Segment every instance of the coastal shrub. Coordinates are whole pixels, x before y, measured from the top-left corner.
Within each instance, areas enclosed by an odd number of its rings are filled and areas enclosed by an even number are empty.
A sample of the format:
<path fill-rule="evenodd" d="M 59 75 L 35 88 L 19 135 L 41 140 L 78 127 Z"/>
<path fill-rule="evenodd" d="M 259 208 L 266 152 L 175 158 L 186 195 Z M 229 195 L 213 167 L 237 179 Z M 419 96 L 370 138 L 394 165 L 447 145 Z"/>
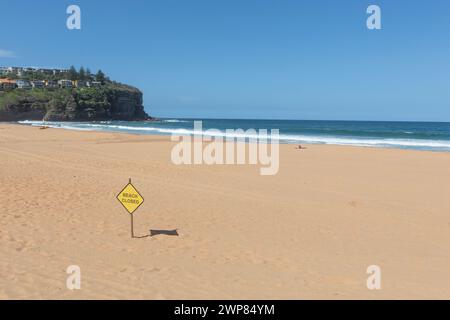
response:
<path fill-rule="evenodd" d="M 28 112 L 33 111 L 35 115 L 44 114 L 46 120 L 62 121 L 73 120 L 121 119 L 147 118 L 148 116 L 143 109 L 142 102 L 142 93 L 136 88 L 116 82 L 108 81 L 100 87 L 87 87 L 67 89 L 63 88 L 55 88 L 33 89 L 29 90 L 17 89 L 5 92 L 0 92 L 0 110 L 8 112 L 17 118 L 17 114 L 24 113 L 24 118 L 26 118 Z"/>

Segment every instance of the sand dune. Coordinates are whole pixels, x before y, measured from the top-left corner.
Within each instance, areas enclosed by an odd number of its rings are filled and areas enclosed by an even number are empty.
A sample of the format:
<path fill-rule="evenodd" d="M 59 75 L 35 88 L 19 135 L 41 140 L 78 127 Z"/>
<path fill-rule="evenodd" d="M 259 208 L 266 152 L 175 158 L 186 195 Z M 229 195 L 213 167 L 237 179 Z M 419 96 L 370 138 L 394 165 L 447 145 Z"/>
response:
<path fill-rule="evenodd" d="M 166 137 L 71 131 L 2 124 L 0 128 L 0 242 L 0 299 L 103 299 L 298 299 L 311 298 L 342 299 L 427 298 L 450 299 L 450 154 L 428 152 L 312 145 L 298 151 L 291 145 L 280 145 L 280 170 L 276 176 L 260 176 L 258 166 L 245 165 L 199 166 L 175 166 L 169 161 L 173 143 Z M 135 214 L 135 233 L 144 237 L 152 230 L 177 230 L 179 236 L 162 234 L 136 239 L 130 239 L 130 218 L 115 197 L 130 178 L 146 200 Z M 382 272 L 382 290 L 368 290 L 366 286 L 368 265 L 380 265 Z M 70 264 L 81 267 L 81 290 L 68 290 L 66 269 Z"/>

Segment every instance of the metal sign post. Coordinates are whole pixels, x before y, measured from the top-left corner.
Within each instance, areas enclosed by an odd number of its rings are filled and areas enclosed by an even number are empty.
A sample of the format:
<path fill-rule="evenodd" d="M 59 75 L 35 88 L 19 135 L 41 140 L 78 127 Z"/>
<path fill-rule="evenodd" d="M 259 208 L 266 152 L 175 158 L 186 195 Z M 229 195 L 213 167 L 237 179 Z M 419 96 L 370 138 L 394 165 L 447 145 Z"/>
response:
<path fill-rule="evenodd" d="M 133 185 L 132 186 L 131 178 L 129 178 L 129 182 L 119 194 L 117 197 L 118 201 L 120 202 L 130 215 L 131 231 L 131 237 L 135 239 L 134 232 L 134 228 L 133 213 L 141 206 L 144 201 L 144 199 Z"/>

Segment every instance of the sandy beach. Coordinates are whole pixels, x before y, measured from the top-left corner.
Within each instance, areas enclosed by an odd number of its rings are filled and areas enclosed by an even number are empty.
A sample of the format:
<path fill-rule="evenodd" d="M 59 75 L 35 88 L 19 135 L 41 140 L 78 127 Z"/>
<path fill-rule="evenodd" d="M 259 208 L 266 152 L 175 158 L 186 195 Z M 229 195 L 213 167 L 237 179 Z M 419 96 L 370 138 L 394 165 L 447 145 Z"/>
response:
<path fill-rule="evenodd" d="M 256 165 L 173 165 L 169 155 L 174 144 L 168 137 L 49 129 L 40 131 L 37 127 L 1 124 L 0 129 L 0 299 L 327 299 L 450 299 L 450 153 L 320 145 L 308 145 L 306 149 L 297 150 L 294 145 L 280 145 L 280 172 L 273 176 L 261 176 Z M 143 238 L 130 239 L 130 216 L 115 198 L 130 178 L 146 201 L 134 215 L 135 233 Z M 379 265 L 382 273 L 382 290 L 368 290 L 366 269 L 371 265 Z M 81 290 L 68 290 L 66 267 L 77 264 L 81 269 Z M 146 238 L 150 230 L 177 230 L 179 237 L 161 234 Z"/>

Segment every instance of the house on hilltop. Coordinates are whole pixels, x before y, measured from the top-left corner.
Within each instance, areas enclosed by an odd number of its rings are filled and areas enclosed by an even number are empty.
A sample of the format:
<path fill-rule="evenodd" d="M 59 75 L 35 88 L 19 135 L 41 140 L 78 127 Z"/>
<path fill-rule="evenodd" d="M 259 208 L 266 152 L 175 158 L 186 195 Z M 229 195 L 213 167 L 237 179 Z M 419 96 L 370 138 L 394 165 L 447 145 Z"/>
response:
<path fill-rule="evenodd" d="M 74 82 L 76 87 L 79 88 L 89 87 L 90 85 L 91 84 L 87 81 L 81 80 L 77 80 L 75 81 Z"/>
<path fill-rule="evenodd" d="M 31 89 L 32 87 L 31 83 L 29 81 L 25 80 L 16 80 L 16 84 L 19 89 Z"/>
<path fill-rule="evenodd" d="M 91 81 L 90 83 L 90 87 L 92 87 L 96 88 L 101 87 L 101 82 L 97 81 Z"/>
<path fill-rule="evenodd" d="M 5 91 L 7 91 L 15 89 L 17 86 L 16 82 L 14 80 L 8 79 L 0 79 L 0 90 Z"/>
<path fill-rule="evenodd" d="M 49 80 L 45 81 L 45 86 L 48 88 L 58 88 L 59 86 L 58 82 L 54 80 Z"/>
<path fill-rule="evenodd" d="M 71 80 L 63 79 L 64 80 L 59 80 L 58 83 L 59 87 L 64 88 L 72 88 L 73 86 L 73 84 Z"/>
<path fill-rule="evenodd" d="M 0 67 L 0 75 L 7 75 L 8 73 L 8 68 L 6 67 Z"/>
<path fill-rule="evenodd" d="M 41 89 L 45 87 L 45 82 L 40 80 L 35 80 L 37 81 L 31 81 L 31 84 L 34 89 Z"/>
<path fill-rule="evenodd" d="M 0 75 L 3 74 L 14 74 L 20 77 L 21 76 L 28 72 L 41 73 L 48 75 L 54 75 L 67 73 L 70 70 L 66 69 L 49 68 L 27 67 L 0 67 Z"/>

